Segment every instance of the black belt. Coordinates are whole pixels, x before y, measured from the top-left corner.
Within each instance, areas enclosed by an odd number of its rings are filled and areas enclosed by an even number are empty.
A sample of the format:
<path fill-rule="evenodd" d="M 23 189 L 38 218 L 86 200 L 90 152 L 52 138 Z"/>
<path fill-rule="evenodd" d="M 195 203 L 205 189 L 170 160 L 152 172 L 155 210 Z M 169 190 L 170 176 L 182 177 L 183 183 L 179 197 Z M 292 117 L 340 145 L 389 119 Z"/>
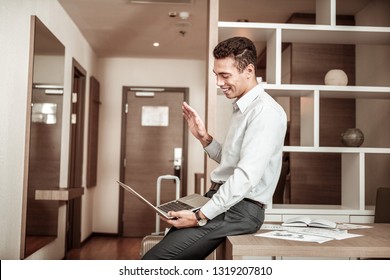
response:
<path fill-rule="evenodd" d="M 258 201 L 252 200 L 254 199 L 244 198 L 243 200 L 254 204 L 263 209 L 265 208 L 265 205 L 262 203 Z M 217 191 L 220 187 L 223 184 L 219 183 L 212 182 L 212 183 L 209 190 L 213 191 Z"/>
<path fill-rule="evenodd" d="M 219 189 L 222 184 L 223 183 L 218 183 L 212 182 L 209 190 L 216 191 Z"/>
<path fill-rule="evenodd" d="M 254 199 L 244 198 L 243 200 L 254 204 L 263 209 L 265 208 L 265 205 L 258 201 L 252 200 Z"/>

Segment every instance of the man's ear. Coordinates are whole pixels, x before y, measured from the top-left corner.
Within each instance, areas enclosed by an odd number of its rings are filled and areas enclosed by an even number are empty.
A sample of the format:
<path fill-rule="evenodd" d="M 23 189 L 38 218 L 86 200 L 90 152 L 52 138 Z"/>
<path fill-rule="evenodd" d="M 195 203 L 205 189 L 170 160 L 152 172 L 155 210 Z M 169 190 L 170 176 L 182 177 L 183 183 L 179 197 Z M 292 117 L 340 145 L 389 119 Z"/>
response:
<path fill-rule="evenodd" d="M 248 78 L 252 78 L 251 77 L 255 76 L 255 68 L 253 64 L 249 64 L 246 68 L 247 79 Z"/>

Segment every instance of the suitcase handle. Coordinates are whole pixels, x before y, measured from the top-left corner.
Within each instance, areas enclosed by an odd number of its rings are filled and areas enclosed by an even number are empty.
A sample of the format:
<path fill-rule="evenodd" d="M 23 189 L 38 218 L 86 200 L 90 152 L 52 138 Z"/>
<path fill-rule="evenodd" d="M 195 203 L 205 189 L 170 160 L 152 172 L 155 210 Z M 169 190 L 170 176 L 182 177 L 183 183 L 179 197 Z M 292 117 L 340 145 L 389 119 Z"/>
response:
<path fill-rule="evenodd" d="M 161 181 L 164 180 L 175 180 L 176 186 L 176 199 L 179 199 L 180 197 L 180 181 L 179 177 L 172 175 L 161 175 L 163 176 L 159 176 L 157 180 L 157 184 L 156 188 L 157 188 L 156 207 L 160 205 L 161 189 Z M 155 233 L 152 234 L 159 234 L 160 232 L 160 219 L 158 214 L 156 214 L 156 226 Z"/>

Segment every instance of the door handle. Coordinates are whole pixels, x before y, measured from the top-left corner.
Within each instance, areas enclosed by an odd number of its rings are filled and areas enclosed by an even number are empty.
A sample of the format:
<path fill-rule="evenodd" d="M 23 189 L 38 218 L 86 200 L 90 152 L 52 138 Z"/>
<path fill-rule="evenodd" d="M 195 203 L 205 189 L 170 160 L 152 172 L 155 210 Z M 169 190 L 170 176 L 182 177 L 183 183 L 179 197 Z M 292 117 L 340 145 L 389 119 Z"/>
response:
<path fill-rule="evenodd" d="M 174 175 L 180 178 L 181 178 L 181 174 L 182 160 L 182 148 L 174 148 L 174 158 L 173 163 L 174 171 Z"/>
<path fill-rule="evenodd" d="M 175 171 L 176 170 L 180 170 L 182 165 L 182 148 L 174 148 L 174 158 L 173 163 Z"/>

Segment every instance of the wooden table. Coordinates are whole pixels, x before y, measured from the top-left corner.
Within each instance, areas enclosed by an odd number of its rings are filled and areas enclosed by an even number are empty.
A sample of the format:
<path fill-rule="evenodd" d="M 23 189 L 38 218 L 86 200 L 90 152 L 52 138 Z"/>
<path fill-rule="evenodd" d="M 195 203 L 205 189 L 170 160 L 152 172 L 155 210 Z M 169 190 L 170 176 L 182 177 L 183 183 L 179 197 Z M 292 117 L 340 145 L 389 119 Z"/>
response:
<path fill-rule="evenodd" d="M 367 229 L 348 230 L 349 233 L 360 234 L 364 236 L 341 240 L 334 240 L 323 243 L 293 241 L 254 236 L 253 234 L 249 235 L 231 236 L 227 237 L 225 251 L 225 259 L 242 259 L 244 255 L 249 257 L 254 256 L 289 257 L 295 257 L 312 258 L 316 257 L 331 258 L 390 258 L 390 224 L 381 224 L 365 224 L 374 227 Z M 267 231 L 261 230 L 257 233 L 262 233 Z"/>

